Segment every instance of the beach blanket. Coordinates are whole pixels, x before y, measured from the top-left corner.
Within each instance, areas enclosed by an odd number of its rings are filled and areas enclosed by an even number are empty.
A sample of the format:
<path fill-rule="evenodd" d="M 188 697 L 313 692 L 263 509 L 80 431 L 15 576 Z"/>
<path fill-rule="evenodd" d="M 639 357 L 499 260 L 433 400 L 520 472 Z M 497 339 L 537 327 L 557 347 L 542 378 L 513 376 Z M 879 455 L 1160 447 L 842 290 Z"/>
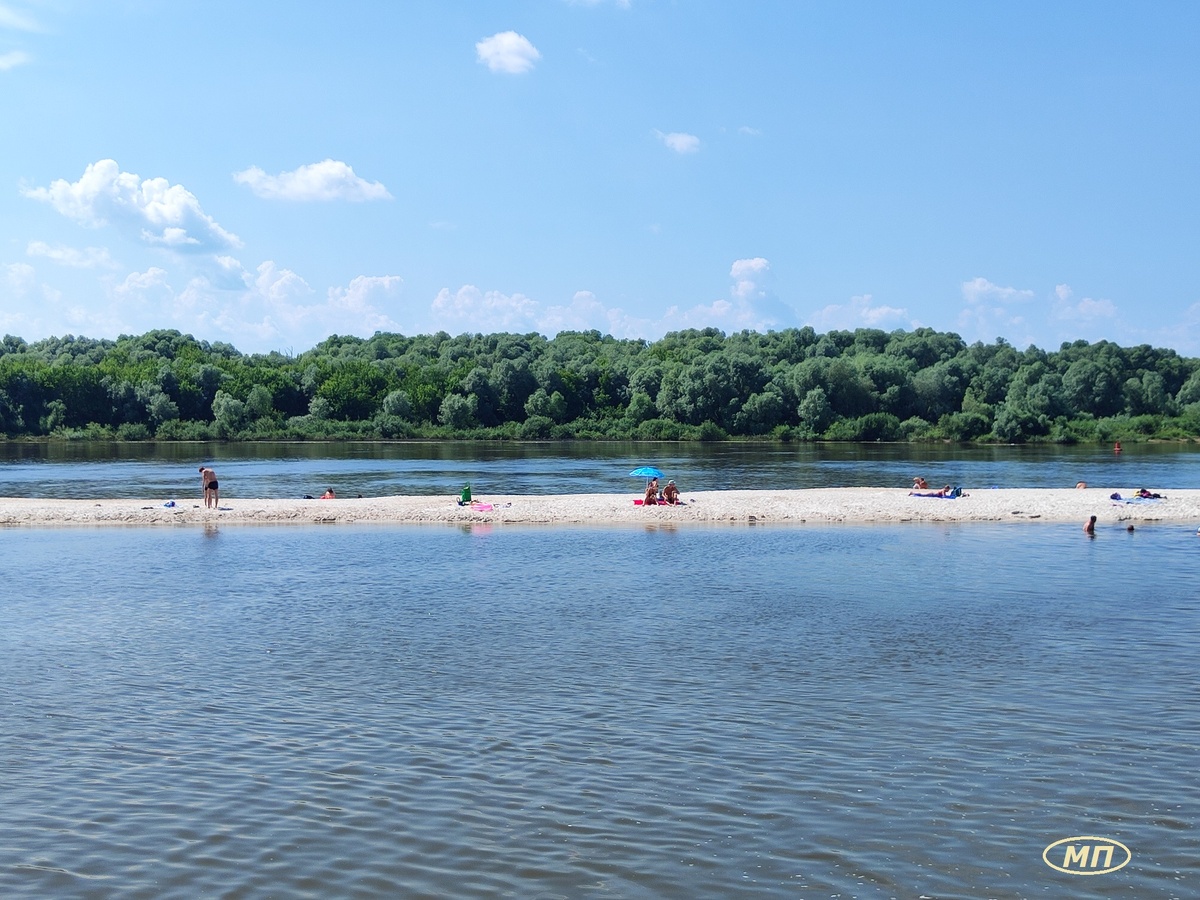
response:
<path fill-rule="evenodd" d="M 1109 496 L 1113 505 L 1125 505 L 1154 504 L 1167 498 L 1161 497 L 1139 497 L 1123 498 L 1119 493 L 1115 493 Z"/>

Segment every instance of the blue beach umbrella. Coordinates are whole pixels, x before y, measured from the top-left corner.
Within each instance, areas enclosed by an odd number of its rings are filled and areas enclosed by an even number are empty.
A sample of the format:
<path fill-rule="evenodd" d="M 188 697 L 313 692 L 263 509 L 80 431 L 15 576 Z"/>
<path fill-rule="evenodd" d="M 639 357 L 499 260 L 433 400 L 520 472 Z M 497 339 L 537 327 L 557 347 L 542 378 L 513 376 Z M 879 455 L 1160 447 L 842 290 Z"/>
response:
<path fill-rule="evenodd" d="M 650 466 L 641 466 L 630 472 L 630 477 L 636 477 L 650 479 L 663 477 L 663 472 L 657 468 Z"/>

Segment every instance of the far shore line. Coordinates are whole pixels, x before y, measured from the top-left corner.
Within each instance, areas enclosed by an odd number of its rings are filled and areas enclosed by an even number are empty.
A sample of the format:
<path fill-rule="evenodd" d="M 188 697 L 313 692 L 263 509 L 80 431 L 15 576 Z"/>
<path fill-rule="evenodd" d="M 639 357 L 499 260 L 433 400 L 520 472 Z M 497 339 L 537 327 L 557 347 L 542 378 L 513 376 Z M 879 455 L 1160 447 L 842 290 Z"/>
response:
<path fill-rule="evenodd" d="M 640 506 L 632 494 L 496 495 L 477 497 L 474 504 L 460 505 L 452 495 L 391 496 L 329 500 L 222 497 L 219 508 L 206 509 L 199 498 L 40 499 L 36 498 L 0 498 L 0 527 L 93 526 L 175 526 L 320 524 L 565 525 L 750 525 L 947 523 L 996 522 L 1082 523 L 1096 515 L 1098 527 L 1147 523 L 1200 525 L 1200 490 L 1162 490 L 1163 499 L 1127 501 L 1133 490 L 997 488 L 970 490 L 957 499 L 913 496 L 907 488 L 834 488 L 826 489 L 705 491 L 685 494 L 680 506 Z"/>

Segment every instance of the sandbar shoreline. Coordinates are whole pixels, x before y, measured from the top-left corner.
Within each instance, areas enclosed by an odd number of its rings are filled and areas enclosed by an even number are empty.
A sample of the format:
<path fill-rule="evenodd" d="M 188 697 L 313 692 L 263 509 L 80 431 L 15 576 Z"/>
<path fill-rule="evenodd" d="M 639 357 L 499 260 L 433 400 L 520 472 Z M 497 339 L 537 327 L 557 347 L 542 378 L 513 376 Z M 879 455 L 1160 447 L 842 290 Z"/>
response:
<path fill-rule="evenodd" d="M 169 498 L 66 499 L 0 498 L 0 525 L 5 527 L 279 525 L 343 524 L 452 525 L 483 523 L 518 525 L 761 525 L 1013 522 L 1080 523 L 1095 514 L 1098 526 L 1145 523 L 1200 524 L 1200 490 L 1163 490 L 1164 499 L 1130 502 L 1112 501 L 1113 489 L 979 489 L 954 500 L 911 496 L 907 488 L 856 488 L 709 491 L 685 494 L 681 506 L 640 507 L 632 494 L 490 495 L 475 498 L 490 509 L 458 505 L 453 495 L 392 496 L 328 500 L 223 497 L 219 509 L 206 509 L 198 498 L 174 499 L 174 506 L 167 506 Z M 1117 489 L 1125 498 L 1134 492 Z"/>

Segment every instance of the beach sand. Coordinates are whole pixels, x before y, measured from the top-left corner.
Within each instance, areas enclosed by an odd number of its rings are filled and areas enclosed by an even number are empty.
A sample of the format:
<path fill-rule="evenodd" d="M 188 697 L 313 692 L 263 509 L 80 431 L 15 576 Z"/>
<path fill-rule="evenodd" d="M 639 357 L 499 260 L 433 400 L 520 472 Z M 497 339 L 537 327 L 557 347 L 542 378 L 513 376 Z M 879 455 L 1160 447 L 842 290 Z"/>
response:
<path fill-rule="evenodd" d="M 220 524 L 451 524 L 486 523 L 528 525 L 787 525 L 838 523 L 935 523 L 964 522 L 1079 523 L 1095 514 L 1098 526 L 1155 522 L 1200 525 L 1200 490 L 1167 490 L 1165 500 L 1117 503 L 1110 499 L 1111 489 L 976 489 L 957 499 L 912 497 L 906 488 L 839 488 L 812 490 L 698 492 L 686 495 L 681 506 L 640 507 L 631 494 L 581 494 L 565 496 L 489 496 L 477 498 L 492 509 L 458 506 L 453 496 L 399 496 L 329 500 L 249 499 L 223 496 L 220 509 L 205 509 L 200 499 L 175 500 L 175 507 L 167 507 L 165 498 L 83 500 L 0 498 L 0 526 L 184 526 Z"/>

